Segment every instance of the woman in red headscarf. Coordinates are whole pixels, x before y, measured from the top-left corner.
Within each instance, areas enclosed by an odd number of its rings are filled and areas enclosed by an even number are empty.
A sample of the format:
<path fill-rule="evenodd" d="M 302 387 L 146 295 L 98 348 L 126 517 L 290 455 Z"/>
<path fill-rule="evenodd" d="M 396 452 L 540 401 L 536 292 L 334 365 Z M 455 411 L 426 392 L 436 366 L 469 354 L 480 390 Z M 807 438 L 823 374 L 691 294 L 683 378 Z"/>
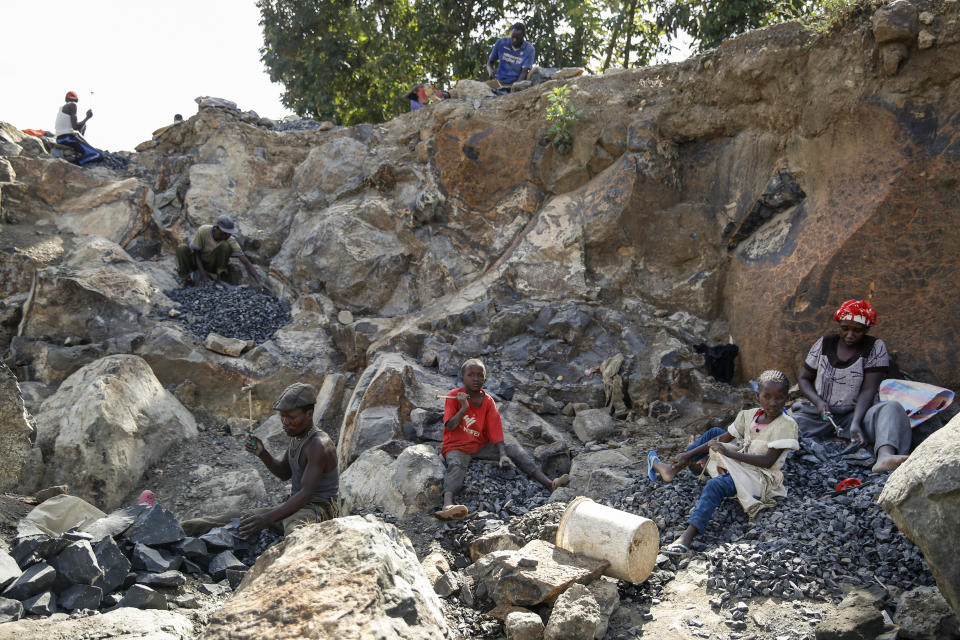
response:
<path fill-rule="evenodd" d="M 801 437 L 823 438 L 837 435 L 865 446 L 871 444 L 876 457 L 873 472 L 892 471 L 907 458 L 911 443 L 911 427 L 905 411 L 896 401 L 879 402 L 877 391 L 889 368 L 889 355 L 883 341 L 868 334 L 868 329 L 877 322 L 876 312 L 866 300 L 845 301 L 833 316 L 838 325 L 838 332 L 818 339 L 807 354 L 799 381 L 800 390 L 813 403 L 796 403 L 791 412 L 798 424 Z"/>

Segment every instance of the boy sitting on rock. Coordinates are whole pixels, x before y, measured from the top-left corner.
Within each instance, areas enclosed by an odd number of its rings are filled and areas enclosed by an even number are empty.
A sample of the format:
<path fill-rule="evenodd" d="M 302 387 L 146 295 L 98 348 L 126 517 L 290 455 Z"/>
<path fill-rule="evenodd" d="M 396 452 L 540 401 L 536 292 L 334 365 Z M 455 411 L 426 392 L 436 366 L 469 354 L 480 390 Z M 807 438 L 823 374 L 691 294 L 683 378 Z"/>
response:
<path fill-rule="evenodd" d="M 501 468 L 517 466 L 551 491 L 568 483 L 569 477 L 567 473 L 554 480 L 549 479 L 538 467 L 533 459 L 512 435 L 503 433 L 501 417 L 493 400 L 483 389 L 486 377 L 486 367 L 479 359 L 468 359 L 461 367 L 462 387 L 450 391 L 445 404 L 443 441 L 441 453 L 447 463 L 444 481 L 443 508 L 435 513 L 436 517 L 446 520 L 463 519 L 469 512 L 465 505 L 453 503 L 453 496 L 462 489 L 468 466 L 472 457 L 490 460 L 498 460 Z"/>

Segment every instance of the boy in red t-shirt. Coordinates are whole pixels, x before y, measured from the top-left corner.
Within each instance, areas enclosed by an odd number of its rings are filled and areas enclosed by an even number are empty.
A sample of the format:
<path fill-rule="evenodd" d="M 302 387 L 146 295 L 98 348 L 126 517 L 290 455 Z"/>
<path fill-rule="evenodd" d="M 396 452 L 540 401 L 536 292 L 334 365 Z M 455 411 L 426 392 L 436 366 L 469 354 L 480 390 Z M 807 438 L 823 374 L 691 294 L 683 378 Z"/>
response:
<path fill-rule="evenodd" d="M 468 509 L 465 505 L 453 504 L 453 496 L 462 489 L 468 465 L 473 456 L 483 459 L 498 459 L 501 468 L 519 466 L 525 472 L 551 491 L 569 482 L 568 473 L 552 481 L 540 470 L 532 458 L 511 435 L 504 436 L 500 415 L 492 398 L 484 392 L 482 388 L 486 378 L 486 368 L 479 359 L 469 359 L 461 367 L 462 387 L 451 391 L 445 405 L 443 442 L 441 451 L 447 466 L 444 481 L 443 508 L 434 514 L 441 519 L 461 519 L 467 515 Z"/>

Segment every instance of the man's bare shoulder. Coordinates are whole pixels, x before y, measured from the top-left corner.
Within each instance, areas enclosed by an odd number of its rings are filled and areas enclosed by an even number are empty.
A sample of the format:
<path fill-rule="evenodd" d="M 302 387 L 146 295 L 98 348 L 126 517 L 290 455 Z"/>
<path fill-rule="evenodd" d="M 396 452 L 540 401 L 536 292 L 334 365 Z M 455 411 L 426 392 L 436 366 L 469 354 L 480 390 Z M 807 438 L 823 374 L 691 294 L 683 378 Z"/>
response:
<path fill-rule="evenodd" d="M 312 438 L 309 447 L 308 447 L 310 454 L 329 454 L 336 455 L 336 445 L 330 436 L 322 430 L 318 430 L 317 435 Z"/>

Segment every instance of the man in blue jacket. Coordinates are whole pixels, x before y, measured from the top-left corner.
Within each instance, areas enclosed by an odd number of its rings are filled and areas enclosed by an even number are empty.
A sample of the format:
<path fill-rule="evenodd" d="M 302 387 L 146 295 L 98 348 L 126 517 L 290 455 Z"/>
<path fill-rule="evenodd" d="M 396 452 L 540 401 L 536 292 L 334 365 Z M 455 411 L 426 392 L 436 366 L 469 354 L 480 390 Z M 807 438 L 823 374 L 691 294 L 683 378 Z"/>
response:
<path fill-rule="evenodd" d="M 495 44 L 488 59 L 487 68 L 490 77 L 496 79 L 497 86 L 508 87 L 518 81 L 527 80 L 535 58 L 535 51 L 533 45 L 529 42 L 524 40 L 525 28 L 522 23 L 517 23 L 512 26 L 510 37 L 499 39 Z M 494 61 L 499 63 L 495 72 L 493 65 Z"/>

